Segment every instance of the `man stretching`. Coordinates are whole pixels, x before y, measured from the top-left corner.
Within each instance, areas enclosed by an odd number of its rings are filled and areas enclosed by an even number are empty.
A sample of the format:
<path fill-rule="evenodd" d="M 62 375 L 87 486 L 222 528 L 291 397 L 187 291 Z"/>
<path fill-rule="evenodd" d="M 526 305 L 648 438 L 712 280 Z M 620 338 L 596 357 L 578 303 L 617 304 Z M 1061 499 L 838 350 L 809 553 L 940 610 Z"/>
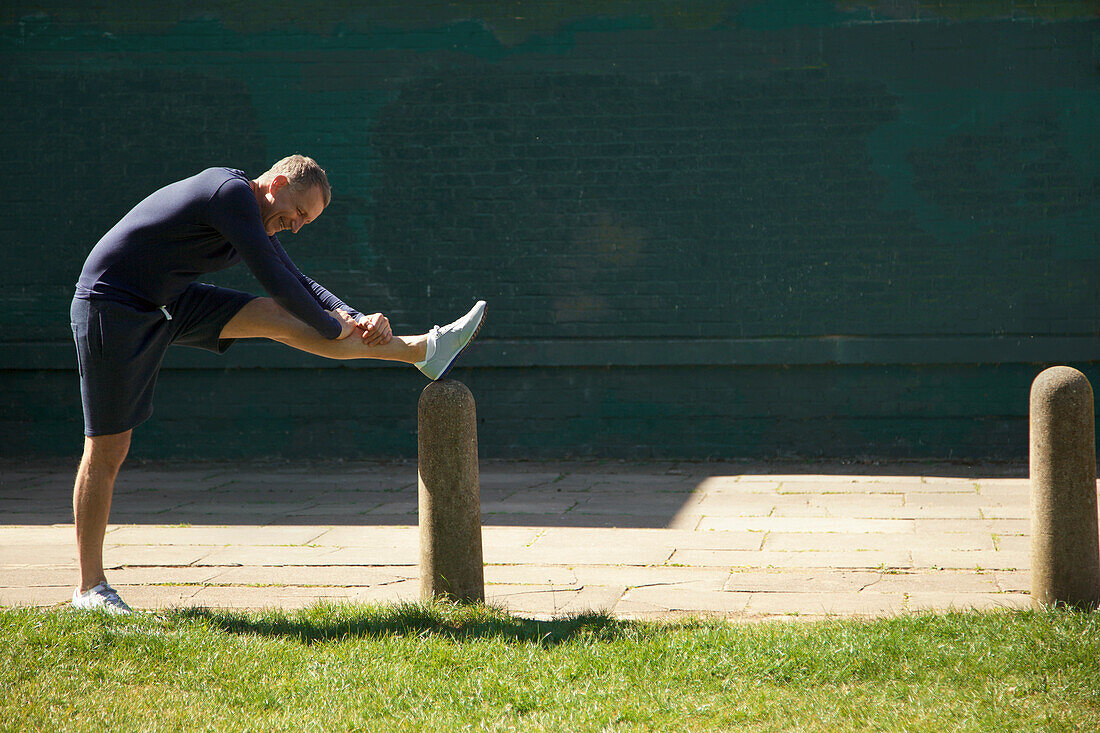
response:
<path fill-rule="evenodd" d="M 422 335 L 394 336 L 387 318 L 380 313 L 364 316 L 301 272 L 291 260 L 274 234 L 288 229 L 295 233 L 320 215 L 332 197 L 326 173 L 310 158 L 298 154 L 281 160 L 254 181 L 236 169 L 212 168 L 158 190 L 138 204 L 94 246 L 82 270 L 70 312 L 77 351 L 86 438 L 74 489 L 74 512 L 81 578 L 73 596 L 73 606 L 126 613 L 131 610 L 105 579 L 102 551 L 115 480 L 130 446 L 132 430 L 151 416 L 155 383 L 167 346 L 180 344 L 224 353 L 237 338 L 268 338 L 311 353 L 335 359 L 370 358 L 411 363 L 432 380 L 441 378 L 478 332 L 484 319 L 485 303 L 481 300 L 461 319 Z M 271 298 L 194 282 L 200 276 L 244 262 Z"/>

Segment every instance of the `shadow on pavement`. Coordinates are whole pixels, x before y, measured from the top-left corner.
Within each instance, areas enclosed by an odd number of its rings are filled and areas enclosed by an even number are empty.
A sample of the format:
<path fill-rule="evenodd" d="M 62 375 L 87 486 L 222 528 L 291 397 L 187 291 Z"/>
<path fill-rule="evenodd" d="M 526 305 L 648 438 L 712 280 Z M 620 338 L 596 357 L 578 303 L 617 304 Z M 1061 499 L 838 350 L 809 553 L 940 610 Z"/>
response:
<path fill-rule="evenodd" d="M 960 479 L 997 478 L 1027 479 L 1026 463 L 777 461 L 761 462 L 581 461 L 537 462 L 482 460 L 481 465 L 481 502 L 484 526 L 513 526 L 666 528 L 672 526 L 704 483 L 772 482 L 777 489 L 816 477 L 851 477 L 855 480 L 932 477 Z M 110 520 L 112 524 L 197 525 L 316 525 L 405 526 L 417 524 L 416 462 L 134 462 L 125 466 L 117 482 Z M 76 466 L 60 462 L 9 462 L 0 463 L 0 525 L 50 525 L 72 523 L 72 478 Z"/>

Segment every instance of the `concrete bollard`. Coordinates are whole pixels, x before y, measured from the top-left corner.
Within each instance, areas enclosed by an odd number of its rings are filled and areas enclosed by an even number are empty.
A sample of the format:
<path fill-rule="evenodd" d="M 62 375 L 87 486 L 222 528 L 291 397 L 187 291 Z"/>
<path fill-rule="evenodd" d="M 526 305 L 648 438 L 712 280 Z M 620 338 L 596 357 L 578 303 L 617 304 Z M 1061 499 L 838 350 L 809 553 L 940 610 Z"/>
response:
<path fill-rule="evenodd" d="M 1098 535 L 1094 403 L 1092 388 L 1083 373 L 1069 367 L 1060 366 L 1045 370 L 1034 381 L 1030 395 L 1031 594 L 1033 607 L 1065 605 L 1081 608 L 1095 608 L 1100 602 L 1100 545 Z"/>
<path fill-rule="evenodd" d="M 476 417 L 474 397 L 466 386 L 454 380 L 444 379 L 430 384 L 423 390 L 418 403 L 418 485 L 420 544 L 420 588 L 423 599 L 446 598 L 462 602 L 479 602 L 484 600 L 484 585 Z"/>

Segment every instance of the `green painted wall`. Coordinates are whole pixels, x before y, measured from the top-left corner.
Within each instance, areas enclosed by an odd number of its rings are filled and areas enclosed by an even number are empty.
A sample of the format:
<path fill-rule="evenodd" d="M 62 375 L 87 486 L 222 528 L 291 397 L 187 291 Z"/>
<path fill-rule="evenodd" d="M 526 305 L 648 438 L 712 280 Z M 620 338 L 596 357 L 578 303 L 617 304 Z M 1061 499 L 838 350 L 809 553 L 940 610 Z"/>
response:
<path fill-rule="evenodd" d="M 478 396 L 483 456 L 736 457 L 749 456 L 1024 457 L 1029 382 L 1046 363 L 1074 363 L 1096 381 L 1100 359 L 1100 17 L 1090 2 L 624 2 L 438 2 L 328 3 L 321 9 L 277 1 L 259 18 L 237 3 L 41 3 L 15 1 L 0 11 L 0 150 L 7 173 L 0 181 L 0 352 L 0 437 L 4 455 L 69 455 L 79 450 L 79 399 L 66 315 L 73 285 L 88 249 L 128 208 L 157 187 L 215 164 L 258 173 L 283 154 L 305 151 L 326 166 L 336 194 L 323 218 L 283 242 L 302 268 L 359 309 L 386 311 L 399 331 L 419 331 L 461 312 L 478 296 L 490 302 L 489 322 L 459 373 Z M 419 375 L 394 368 L 344 367 L 243 343 L 222 358 L 175 353 L 159 384 L 156 416 L 136 436 L 134 454 L 144 456 L 413 455 Z M 213 281 L 255 291 L 243 266 Z"/>

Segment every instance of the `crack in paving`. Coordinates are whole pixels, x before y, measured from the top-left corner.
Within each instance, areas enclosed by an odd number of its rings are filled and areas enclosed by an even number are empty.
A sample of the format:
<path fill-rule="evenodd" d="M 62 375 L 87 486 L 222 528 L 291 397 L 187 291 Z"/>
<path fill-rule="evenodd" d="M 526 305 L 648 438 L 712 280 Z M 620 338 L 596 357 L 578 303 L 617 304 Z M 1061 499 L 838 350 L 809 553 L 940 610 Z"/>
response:
<path fill-rule="evenodd" d="M 857 591 L 857 593 L 861 593 L 868 588 L 881 582 L 883 579 L 887 571 L 886 569 L 880 570 L 878 578 L 871 582 L 861 587 Z"/>
<path fill-rule="evenodd" d="M 497 594 L 493 594 L 494 597 L 509 598 L 519 596 L 541 594 L 549 593 L 553 594 L 560 593 L 578 593 L 584 590 L 586 586 L 582 585 L 577 587 L 552 587 L 549 589 L 528 590 Z"/>

